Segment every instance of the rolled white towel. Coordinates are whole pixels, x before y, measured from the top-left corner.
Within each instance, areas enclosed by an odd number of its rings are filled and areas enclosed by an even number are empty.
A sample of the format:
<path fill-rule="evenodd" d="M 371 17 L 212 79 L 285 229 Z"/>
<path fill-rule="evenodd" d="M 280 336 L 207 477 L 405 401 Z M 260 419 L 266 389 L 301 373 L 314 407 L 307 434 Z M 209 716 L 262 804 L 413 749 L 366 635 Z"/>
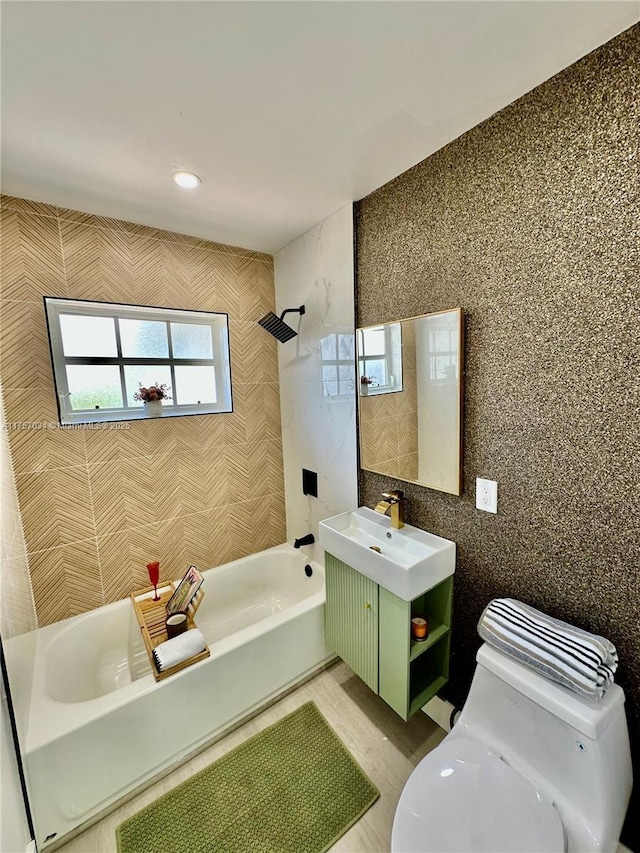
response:
<path fill-rule="evenodd" d="M 162 672 L 196 655 L 205 650 L 206 644 L 203 635 L 198 628 L 188 630 L 176 637 L 159 644 L 153 651 L 154 660 L 158 671 Z"/>

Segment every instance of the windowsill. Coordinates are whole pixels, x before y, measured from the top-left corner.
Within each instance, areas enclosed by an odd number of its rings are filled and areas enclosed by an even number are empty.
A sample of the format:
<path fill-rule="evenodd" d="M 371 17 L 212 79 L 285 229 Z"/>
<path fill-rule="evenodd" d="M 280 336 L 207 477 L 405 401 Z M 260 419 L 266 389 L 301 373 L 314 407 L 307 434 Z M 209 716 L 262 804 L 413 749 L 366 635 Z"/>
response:
<path fill-rule="evenodd" d="M 188 406 L 163 406 L 162 415 L 155 417 L 146 415 L 143 409 L 115 410 L 104 409 L 84 412 L 79 411 L 61 416 L 60 422 L 62 426 L 71 426 L 77 424 L 90 424 L 108 422 L 123 422 L 141 420 L 153 420 L 172 417 L 232 413 L 233 409 L 214 408 L 207 405 L 200 405 Z"/>
<path fill-rule="evenodd" d="M 377 396 L 392 393 L 399 393 L 403 391 L 402 385 L 393 386 L 389 385 L 387 386 L 369 386 L 369 390 L 364 395 L 360 390 L 359 396 L 364 397 Z"/>

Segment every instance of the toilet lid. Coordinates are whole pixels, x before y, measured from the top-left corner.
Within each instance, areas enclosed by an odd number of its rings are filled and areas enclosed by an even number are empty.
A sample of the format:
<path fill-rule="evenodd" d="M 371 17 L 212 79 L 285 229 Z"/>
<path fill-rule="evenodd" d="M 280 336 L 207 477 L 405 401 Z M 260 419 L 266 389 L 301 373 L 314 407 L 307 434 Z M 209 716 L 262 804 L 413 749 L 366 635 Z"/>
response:
<path fill-rule="evenodd" d="M 400 799 L 394 820 L 391 849 L 393 853 L 468 853 L 477 851 L 487 853 L 562 853 L 564 849 L 564 832 L 558 812 L 531 784 L 479 741 L 471 737 L 461 736 L 447 739 L 420 762 L 407 782 Z"/>

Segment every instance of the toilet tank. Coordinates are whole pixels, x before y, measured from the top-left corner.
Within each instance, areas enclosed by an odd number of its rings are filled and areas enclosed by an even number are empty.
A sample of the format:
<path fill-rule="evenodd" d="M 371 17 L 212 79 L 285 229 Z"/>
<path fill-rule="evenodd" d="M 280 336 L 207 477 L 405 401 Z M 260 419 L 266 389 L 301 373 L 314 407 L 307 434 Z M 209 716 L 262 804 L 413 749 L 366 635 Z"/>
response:
<path fill-rule="evenodd" d="M 449 737 L 468 734 L 481 740 L 555 803 L 564 824 L 569 850 L 615 851 L 631 793 L 632 777 L 628 731 L 624 708 L 624 693 L 618 685 L 612 685 L 600 701 L 588 700 L 535 672 L 485 643 L 478 652 L 476 670 L 468 698 L 458 721 Z"/>

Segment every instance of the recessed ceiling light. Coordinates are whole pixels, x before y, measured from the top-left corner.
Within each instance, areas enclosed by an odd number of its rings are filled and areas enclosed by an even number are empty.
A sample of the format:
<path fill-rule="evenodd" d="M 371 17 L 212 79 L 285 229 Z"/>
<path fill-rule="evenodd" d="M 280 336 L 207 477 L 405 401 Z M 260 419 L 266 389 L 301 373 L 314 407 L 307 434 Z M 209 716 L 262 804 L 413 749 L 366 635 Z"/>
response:
<path fill-rule="evenodd" d="M 176 184 L 184 188 L 194 188 L 201 184 L 202 182 L 201 178 L 192 172 L 184 171 L 177 171 L 172 174 L 172 178 Z"/>

